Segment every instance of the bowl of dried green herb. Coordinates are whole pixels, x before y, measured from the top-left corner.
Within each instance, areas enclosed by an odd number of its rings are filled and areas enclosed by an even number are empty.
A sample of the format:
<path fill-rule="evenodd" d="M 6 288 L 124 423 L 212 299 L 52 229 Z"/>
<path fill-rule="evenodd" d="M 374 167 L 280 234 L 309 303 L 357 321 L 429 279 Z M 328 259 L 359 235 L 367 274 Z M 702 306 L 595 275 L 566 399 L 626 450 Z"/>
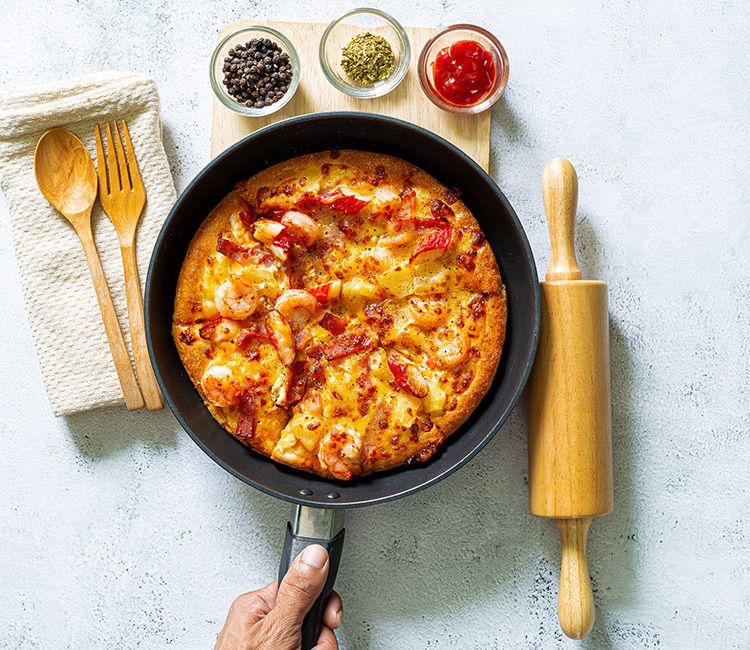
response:
<path fill-rule="evenodd" d="M 374 8 L 364 8 L 350 11 L 328 25 L 321 39 L 319 50 L 320 63 L 325 76 L 332 85 L 340 91 L 357 98 L 371 98 L 384 95 L 396 88 L 406 75 L 410 64 L 411 50 L 408 37 L 402 26 L 389 14 Z"/>

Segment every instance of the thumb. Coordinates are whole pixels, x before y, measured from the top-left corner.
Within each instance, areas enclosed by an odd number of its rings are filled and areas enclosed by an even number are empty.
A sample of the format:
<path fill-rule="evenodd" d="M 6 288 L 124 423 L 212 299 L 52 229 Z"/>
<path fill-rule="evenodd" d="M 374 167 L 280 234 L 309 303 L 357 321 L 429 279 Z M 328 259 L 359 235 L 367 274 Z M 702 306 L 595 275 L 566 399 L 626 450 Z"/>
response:
<path fill-rule="evenodd" d="M 321 592 L 325 583 L 329 569 L 328 552 L 321 546 L 316 544 L 306 547 L 293 562 L 281 583 L 276 598 L 276 603 L 270 615 L 288 625 L 299 626 Z"/>

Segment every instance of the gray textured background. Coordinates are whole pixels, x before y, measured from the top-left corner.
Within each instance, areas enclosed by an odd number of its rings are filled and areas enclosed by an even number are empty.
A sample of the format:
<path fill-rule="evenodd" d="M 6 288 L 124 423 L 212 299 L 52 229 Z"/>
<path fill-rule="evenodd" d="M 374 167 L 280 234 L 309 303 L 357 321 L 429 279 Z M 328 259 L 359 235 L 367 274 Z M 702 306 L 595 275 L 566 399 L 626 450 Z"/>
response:
<path fill-rule="evenodd" d="M 748 468 L 750 289 L 748 219 L 748 129 L 750 8 L 744 2 L 558 2 L 417 1 L 377 3 L 408 23 L 438 26 L 469 20 L 488 27 L 503 40 L 512 63 L 509 90 L 493 111 L 492 170 L 527 229 L 541 272 L 547 265 L 547 243 L 539 193 L 540 175 L 547 158 L 563 153 L 577 165 L 581 184 L 579 253 L 584 270 L 610 284 L 616 512 L 591 528 L 590 559 L 598 608 L 598 623 L 584 648 L 750 648 L 750 552 Z M 212 463 L 181 431 L 171 415 L 110 410 L 57 420 L 50 413 L 27 327 L 4 207 L 0 225 L 0 293 L 3 305 L 0 443 L 0 648 L 209 648 L 234 596 L 268 581 L 274 574 L 288 507 L 241 484 Z M 554 525 L 527 515 L 525 425 L 520 409 L 488 448 L 460 473 L 425 493 L 384 506 L 348 513 L 348 543 L 338 586 L 345 600 L 345 634 L 353 648 L 573 648 L 557 628 L 555 612 L 559 547 Z M 10 86 L 108 68 L 150 71 L 162 93 L 166 145 L 179 191 L 208 159 L 210 92 L 206 77 L 208 57 L 220 25 L 243 17 L 330 20 L 352 3 L 200 1 L 6 2 L 0 30 L 0 84 Z"/>

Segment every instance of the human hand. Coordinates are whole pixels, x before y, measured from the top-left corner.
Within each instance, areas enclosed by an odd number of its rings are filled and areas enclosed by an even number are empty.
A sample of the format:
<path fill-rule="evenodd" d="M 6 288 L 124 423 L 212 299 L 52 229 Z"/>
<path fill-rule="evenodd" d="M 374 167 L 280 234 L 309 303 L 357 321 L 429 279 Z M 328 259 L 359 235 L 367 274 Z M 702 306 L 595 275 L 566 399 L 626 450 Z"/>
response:
<path fill-rule="evenodd" d="M 299 650 L 301 646 L 301 626 L 304 618 L 323 589 L 329 569 L 328 553 L 322 546 L 312 545 L 305 548 L 294 560 L 280 585 L 275 581 L 258 590 L 237 597 L 230 608 L 225 624 L 217 638 L 215 650 Z M 341 598 L 333 591 L 325 608 L 319 636 L 314 650 L 338 650 L 338 643 L 333 632 L 341 623 L 343 613 Z"/>

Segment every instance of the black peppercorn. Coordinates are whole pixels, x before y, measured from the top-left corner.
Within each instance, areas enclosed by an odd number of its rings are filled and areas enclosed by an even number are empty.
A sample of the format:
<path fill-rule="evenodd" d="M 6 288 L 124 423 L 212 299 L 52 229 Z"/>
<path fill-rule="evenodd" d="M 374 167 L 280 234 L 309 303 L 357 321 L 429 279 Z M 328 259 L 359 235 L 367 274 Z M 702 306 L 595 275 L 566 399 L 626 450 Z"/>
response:
<path fill-rule="evenodd" d="M 288 53 L 282 51 L 278 44 L 268 39 L 250 39 L 244 44 L 237 44 L 228 51 L 222 67 L 224 85 L 227 89 L 227 93 L 240 103 L 258 109 L 271 105 L 280 100 L 289 89 L 293 76 Z"/>

